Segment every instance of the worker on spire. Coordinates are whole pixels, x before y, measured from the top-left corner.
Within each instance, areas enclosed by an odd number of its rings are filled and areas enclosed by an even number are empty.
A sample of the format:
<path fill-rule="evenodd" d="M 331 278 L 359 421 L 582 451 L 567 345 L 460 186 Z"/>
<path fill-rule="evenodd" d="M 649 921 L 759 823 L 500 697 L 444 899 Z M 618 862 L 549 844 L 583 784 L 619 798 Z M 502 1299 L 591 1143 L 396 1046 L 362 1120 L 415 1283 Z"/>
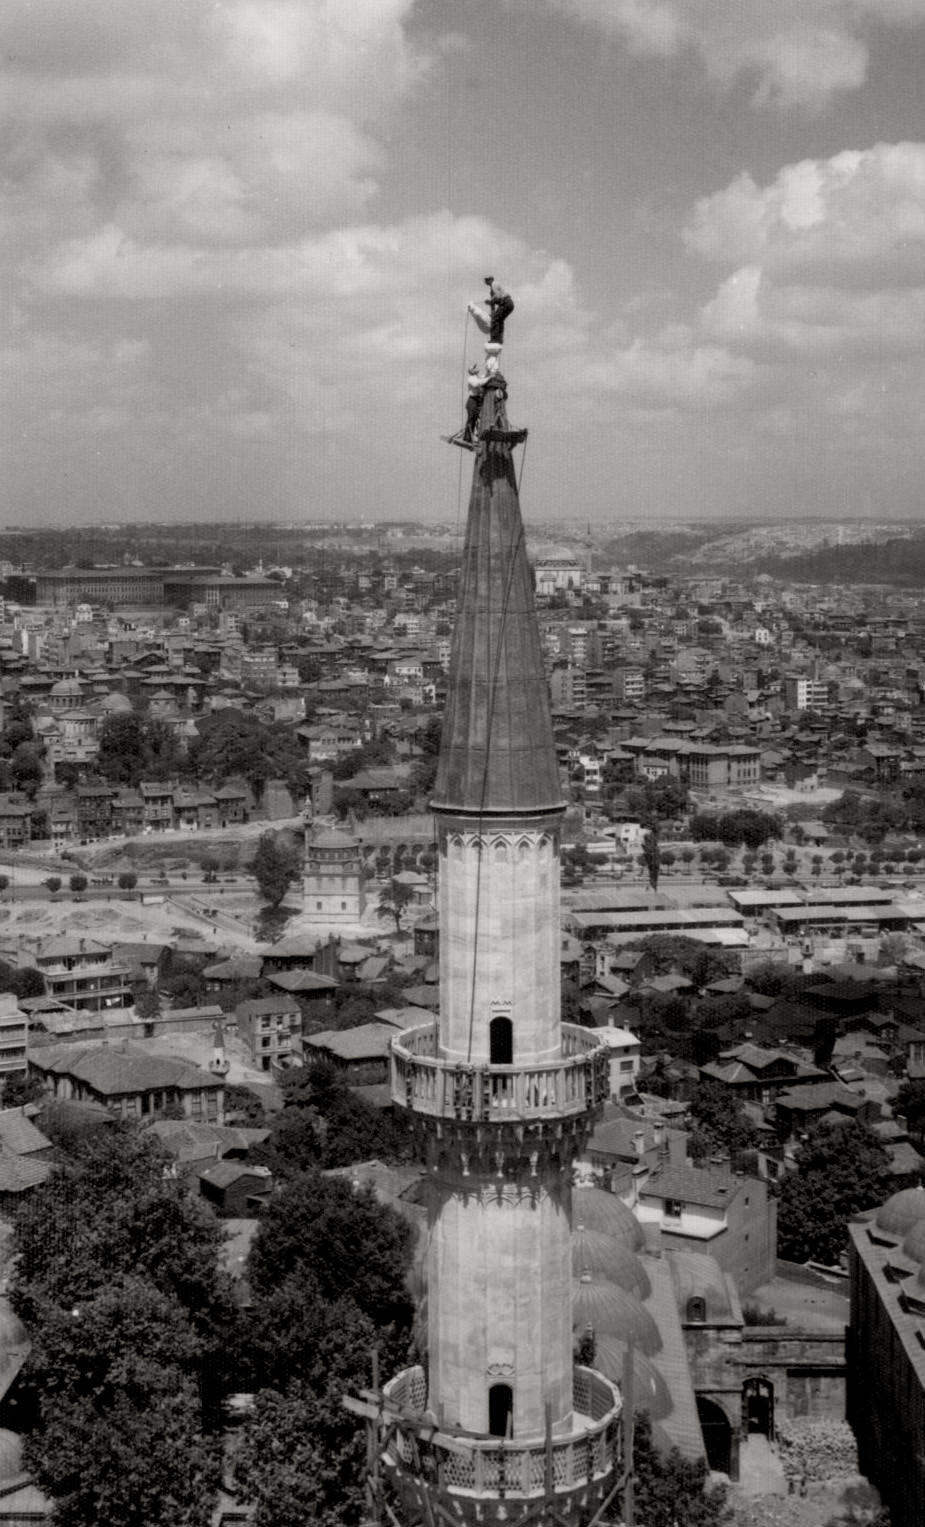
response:
<path fill-rule="evenodd" d="M 474 450 L 478 431 L 478 423 L 485 392 L 485 387 L 489 379 L 488 368 L 482 368 L 477 364 L 473 364 L 468 367 L 467 378 L 466 419 L 465 427 L 452 436 L 447 437 L 447 442 Z"/>
<path fill-rule="evenodd" d="M 489 289 L 486 305 L 488 310 L 473 302 L 468 303 L 468 310 L 482 332 L 488 334 L 488 344 L 493 347 L 492 353 L 497 354 L 504 342 L 504 328 L 506 320 L 514 310 L 514 300 L 492 275 L 483 278 Z"/>

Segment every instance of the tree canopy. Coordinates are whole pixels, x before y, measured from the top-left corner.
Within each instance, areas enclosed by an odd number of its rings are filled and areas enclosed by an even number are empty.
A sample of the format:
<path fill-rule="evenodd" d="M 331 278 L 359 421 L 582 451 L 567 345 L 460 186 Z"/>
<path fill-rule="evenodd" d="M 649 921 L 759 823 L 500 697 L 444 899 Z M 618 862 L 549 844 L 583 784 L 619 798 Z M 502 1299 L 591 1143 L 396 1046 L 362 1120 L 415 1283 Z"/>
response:
<path fill-rule="evenodd" d="M 267 726 L 252 712 L 227 707 L 197 719 L 198 736 L 191 741 L 188 752 L 188 768 L 195 778 L 223 782 L 234 776 L 244 777 L 259 797 L 268 780 L 279 778 L 301 799 L 309 789 L 309 777 L 306 757 L 292 728 L 280 723 Z"/>
<path fill-rule="evenodd" d="M 18 1214 L 11 1302 L 29 1327 L 33 1345 L 23 1378 L 32 1391 L 38 1422 L 26 1440 L 25 1459 L 40 1486 L 55 1499 L 55 1520 L 67 1527 L 119 1527 L 128 1520 L 196 1527 L 209 1516 L 219 1478 L 220 1458 L 213 1424 L 234 1315 L 218 1267 L 219 1232 L 206 1212 L 166 1170 L 166 1160 L 155 1144 L 132 1127 L 115 1125 L 88 1132 L 57 1135 L 62 1168 L 31 1195 Z"/>
<path fill-rule="evenodd" d="M 303 862 L 301 846 L 289 837 L 279 832 L 268 831 L 260 835 L 251 868 L 262 896 L 272 906 L 278 906 L 282 902 L 291 886 L 298 880 Z"/>
<path fill-rule="evenodd" d="M 108 716 L 101 727 L 96 768 L 105 780 L 115 785 L 136 786 L 145 778 L 168 779 L 178 766 L 179 752 L 174 731 L 159 719 L 131 712 Z"/>
<path fill-rule="evenodd" d="M 396 1320 L 410 1322 L 411 1310 L 404 1284 L 414 1238 L 410 1224 L 394 1211 L 379 1204 L 370 1189 L 355 1191 L 350 1182 L 308 1171 L 294 1178 L 273 1198 L 251 1251 L 248 1270 L 253 1288 L 264 1295 L 293 1275 L 309 1274 L 325 1301 L 348 1296 L 378 1327 Z"/>
<path fill-rule="evenodd" d="M 262 1224 L 248 1262 L 254 1295 L 252 1356 L 255 1405 L 241 1433 L 235 1460 L 235 1477 L 243 1495 L 255 1505 L 254 1527 L 302 1527 L 305 1522 L 356 1524 L 361 1514 L 364 1448 L 363 1433 L 341 1405 L 342 1395 L 370 1384 L 372 1349 L 379 1347 L 384 1372 L 394 1371 L 410 1360 L 411 1303 L 405 1287 L 414 1236 L 411 1226 L 367 1191 L 354 1192 L 349 1183 L 307 1172 L 283 1189 Z"/>
<path fill-rule="evenodd" d="M 847 1245 L 847 1221 L 852 1215 L 881 1203 L 890 1194 L 889 1157 L 879 1140 L 858 1121 L 852 1121 L 843 1125 L 819 1124 L 809 1131 L 796 1152 L 796 1170 L 785 1177 L 781 1191 L 778 1222 L 778 1252 L 783 1258 L 799 1262 L 811 1260 L 834 1266 Z"/>
<path fill-rule="evenodd" d="M 782 827 L 780 819 L 772 814 L 748 808 L 744 808 L 724 813 L 697 813 L 691 817 L 689 828 L 691 838 L 695 841 L 714 841 L 722 843 L 731 848 L 742 845 L 749 851 L 757 851 L 766 841 L 781 837 Z"/>
<path fill-rule="evenodd" d="M 757 1144 L 757 1133 L 750 1123 L 740 1100 L 736 1099 L 722 1083 L 706 1080 L 698 1083 L 690 1103 L 690 1110 L 695 1126 L 690 1136 L 689 1153 L 695 1162 L 721 1152 L 734 1158 Z"/>
<path fill-rule="evenodd" d="M 282 1078 L 283 1107 L 270 1121 L 270 1139 L 259 1155 L 279 1179 L 287 1180 L 310 1168 L 332 1169 L 366 1158 L 392 1160 L 408 1155 L 409 1136 L 403 1125 L 372 1106 L 347 1085 L 337 1067 L 329 1061 L 319 1061 L 312 1065 L 285 1072 Z"/>
<path fill-rule="evenodd" d="M 392 876 L 380 892 L 377 907 L 377 916 L 394 918 L 397 933 L 401 931 L 403 915 L 414 902 L 415 894 L 413 887 Z"/>
<path fill-rule="evenodd" d="M 676 1446 L 667 1454 L 662 1453 L 653 1441 L 651 1423 L 647 1412 L 639 1411 L 635 1417 L 633 1454 L 634 1468 L 634 1498 L 636 1519 L 647 1527 L 675 1527 L 682 1522 L 688 1527 L 722 1527 L 733 1520 L 725 1485 L 708 1485 L 708 1470 L 705 1460 L 687 1461 Z"/>

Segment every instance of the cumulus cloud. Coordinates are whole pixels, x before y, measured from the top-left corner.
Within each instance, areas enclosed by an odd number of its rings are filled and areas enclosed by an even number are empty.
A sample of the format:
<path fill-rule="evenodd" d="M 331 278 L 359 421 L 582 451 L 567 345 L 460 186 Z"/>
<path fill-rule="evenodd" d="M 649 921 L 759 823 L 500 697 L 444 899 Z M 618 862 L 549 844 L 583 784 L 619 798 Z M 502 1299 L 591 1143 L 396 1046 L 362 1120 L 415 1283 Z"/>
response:
<path fill-rule="evenodd" d="M 770 184 L 761 188 L 748 174 L 737 177 L 727 188 L 698 202 L 683 232 L 688 248 L 706 260 L 734 268 L 700 312 L 703 334 L 742 353 L 792 353 L 810 356 L 882 357 L 925 353 L 925 143 L 902 143 L 843 153 L 826 160 L 808 160 L 784 167 Z"/>
<path fill-rule="evenodd" d="M 43 0 L 43 5 L 7 8 L 0 20 L 0 46 L 6 59 L 4 177 L 25 204 L 44 206 L 48 233 L 69 231 L 112 221 L 131 237 L 240 245 L 266 241 L 363 213 L 376 189 L 387 115 L 425 73 L 428 60 L 412 48 L 403 25 L 413 0 L 228 0 L 217 6 L 202 0 L 137 0 L 130 6 L 113 6 L 109 0 Z M 53 175 L 65 182 L 65 204 L 46 195 Z"/>
<path fill-rule="evenodd" d="M 877 22 L 913 26 L 925 23 L 921 0 L 700 0 L 696 7 L 687 0 L 546 0 L 553 9 L 621 38 L 634 52 L 670 58 L 686 51 L 698 53 L 709 76 L 718 87 L 725 88 L 744 76 L 753 80 L 755 105 L 820 109 L 838 92 L 858 89 L 866 80 L 868 65 L 867 32 Z"/>
<path fill-rule="evenodd" d="M 701 257 L 724 264 L 756 261 L 780 279 L 815 273 L 830 283 L 842 280 L 850 285 L 918 284 L 925 274 L 925 143 L 879 144 L 868 150 L 844 152 L 826 160 L 808 160 L 784 167 L 768 186 L 759 187 L 747 173 L 739 176 L 727 188 L 698 202 L 682 234 L 688 247 Z"/>

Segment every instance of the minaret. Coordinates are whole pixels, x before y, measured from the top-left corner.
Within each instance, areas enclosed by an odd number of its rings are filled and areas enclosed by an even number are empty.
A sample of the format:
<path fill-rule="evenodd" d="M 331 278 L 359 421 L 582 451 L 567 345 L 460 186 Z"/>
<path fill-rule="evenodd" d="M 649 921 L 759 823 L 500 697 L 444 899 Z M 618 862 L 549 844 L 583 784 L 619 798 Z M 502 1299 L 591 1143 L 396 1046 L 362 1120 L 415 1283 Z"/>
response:
<path fill-rule="evenodd" d="M 442 1515 L 467 1523 L 513 1520 L 543 1503 L 562 1522 L 586 1520 L 612 1487 L 619 1439 L 620 1392 L 601 1375 L 573 1362 L 570 1188 L 574 1163 L 609 1087 L 607 1049 L 592 1032 L 560 1022 L 559 847 L 563 802 L 512 451 L 525 432 L 508 429 L 502 378 L 483 406 L 473 477 L 440 757 L 432 806 L 439 844 L 440 1010 L 435 1022 L 403 1033 L 392 1044 L 392 1097 L 405 1110 L 427 1168 L 427 1361 L 385 1383 L 380 1416 L 384 1466 L 401 1493 L 404 1521 L 432 1523 Z"/>

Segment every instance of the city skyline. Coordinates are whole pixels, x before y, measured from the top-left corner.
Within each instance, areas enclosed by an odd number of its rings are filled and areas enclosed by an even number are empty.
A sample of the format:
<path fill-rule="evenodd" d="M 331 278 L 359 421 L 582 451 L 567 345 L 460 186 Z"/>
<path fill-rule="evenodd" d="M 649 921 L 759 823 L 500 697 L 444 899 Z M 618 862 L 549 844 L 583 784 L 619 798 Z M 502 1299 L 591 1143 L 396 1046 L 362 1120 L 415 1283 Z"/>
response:
<path fill-rule="evenodd" d="M 529 424 L 524 502 L 529 520 L 827 516 L 890 519 L 918 514 L 922 453 L 917 411 L 925 360 L 925 147 L 917 112 L 925 52 L 925 14 L 917 0 L 702 1 L 695 28 L 683 0 L 370 1 L 336 5 L 311 0 L 73 7 L 48 1 L 0 12 L 6 72 L 5 287 L 9 300 L 2 415 L 8 525 L 114 520 L 449 519 L 459 512 L 459 460 L 438 439 L 461 422 L 465 305 L 491 271 L 515 294 L 503 364 L 516 388 L 515 424 Z"/>

